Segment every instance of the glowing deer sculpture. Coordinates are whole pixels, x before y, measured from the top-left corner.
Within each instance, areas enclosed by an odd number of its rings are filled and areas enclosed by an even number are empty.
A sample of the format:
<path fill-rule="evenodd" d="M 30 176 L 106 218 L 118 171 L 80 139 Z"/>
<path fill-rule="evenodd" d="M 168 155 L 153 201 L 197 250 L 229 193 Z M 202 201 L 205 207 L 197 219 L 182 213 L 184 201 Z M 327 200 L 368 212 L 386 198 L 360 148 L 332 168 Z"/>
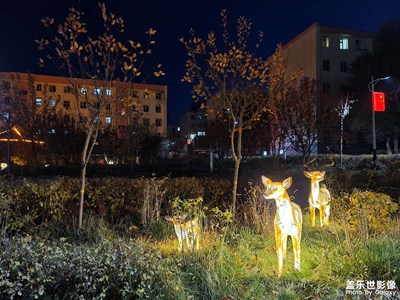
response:
<path fill-rule="evenodd" d="M 278 276 L 281 276 L 283 264 L 283 259 L 286 255 L 287 243 L 287 237 L 291 236 L 294 254 L 294 268 L 300 272 L 300 257 L 301 249 L 300 245 L 301 241 L 302 221 L 302 212 L 300 207 L 296 204 L 292 203 L 286 190 L 292 185 L 292 177 L 290 177 L 281 182 L 272 182 L 272 180 L 262 175 L 262 181 L 265 188 L 264 197 L 266 199 L 275 199 L 276 203 L 276 212 L 274 221 L 274 225 L 276 244 L 278 259 Z"/>
<path fill-rule="evenodd" d="M 165 219 L 173 223 L 176 234 L 178 239 L 178 253 L 184 251 L 184 242 L 187 249 L 192 251 L 195 250 L 199 250 L 200 246 L 200 225 L 199 221 L 197 217 L 190 220 L 186 222 L 185 221 L 187 214 L 184 214 L 180 216 L 166 216 Z"/>
<path fill-rule="evenodd" d="M 318 209 L 320 214 L 320 226 L 329 225 L 330 207 L 330 202 L 331 198 L 330 193 L 324 183 L 320 189 L 320 183 L 325 177 L 326 171 L 304 171 L 304 174 L 306 177 L 311 179 L 311 187 L 309 197 L 309 207 L 311 223 L 312 226 L 315 226 L 315 209 Z M 303 166 L 308 169 L 308 165 L 315 160 L 315 158 L 309 163 Z M 334 163 L 332 159 L 331 163 L 324 166 L 332 166 Z"/>

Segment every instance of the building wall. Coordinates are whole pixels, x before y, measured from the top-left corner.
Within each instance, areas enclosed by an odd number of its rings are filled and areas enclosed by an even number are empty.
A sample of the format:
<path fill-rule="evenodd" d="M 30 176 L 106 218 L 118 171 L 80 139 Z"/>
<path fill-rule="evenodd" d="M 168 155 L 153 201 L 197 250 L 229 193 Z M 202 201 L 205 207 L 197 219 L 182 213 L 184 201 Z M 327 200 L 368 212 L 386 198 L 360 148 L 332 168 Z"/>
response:
<path fill-rule="evenodd" d="M 0 79 L 8 81 L 13 80 L 19 81 L 27 101 L 33 101 L 37 107 L 46 105 L 55 106 L 57 110 L 78 118 L 78 109 L 83 116 L 88 116 L 89 112 L 87 106 L 91 99 L 97 97 L 96 92 L 104 93 L 105 100 L 110 99 L 103 109 L 100 122 L 110 126 L 118 131 L 126 130 L 127 126 L 130 124 L 129 117 L 141 115 L 139 122 L 145 122 L 149 126 L 153 126 L 160 136 L 167 136 L 167 87 L 162 85 L 140 84 L 122 83 L 118 82 L 109 87 L 94 86 L 93 81 L 85 80 L 81 80 L 81 85 L 85 90 L 79 91 L 79 101 L 77 102 L 68 79 L 62 77 L 30 74 L 32 83 L 27 73 L 10 73 L 0 72 Z M 33 96 L 28 87 L 33 84 Z"/>
<path fill-rule="evenodd" d="M 313 25 L 308 28 L 303 32 L 296 37 L 283 47 L 282 51 L 282 55 L 287 59 L 287 68 L 289 72 L 294 72 L 303 69 L 305 76 L 312 78 L 317 78 L 317 62 L 318 64 L 317 55 L 317 27 Z"/>
<path fill-rule="evenodd" d="M 181 136 L 184 137 L 189 137 L 190 135 L 203 136 L 205 135 L 206 125 L 206 117 L 205 112 L 202 108 L 198 110 L 191 110 L 183 113 L 180 119 L 180 124 Z"/>

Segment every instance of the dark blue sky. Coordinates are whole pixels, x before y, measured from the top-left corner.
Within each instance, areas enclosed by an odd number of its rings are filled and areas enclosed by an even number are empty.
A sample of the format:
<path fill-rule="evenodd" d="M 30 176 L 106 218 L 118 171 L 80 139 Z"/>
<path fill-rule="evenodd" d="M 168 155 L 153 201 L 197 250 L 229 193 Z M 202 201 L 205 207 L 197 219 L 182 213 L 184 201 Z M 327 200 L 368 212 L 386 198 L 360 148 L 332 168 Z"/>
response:
<path fill-rule="evenodd" d="M 140 40 L 139 36 L 150 27 L 157 30 L 155 55 L 159 57 L 167 75 L 156 83 L 168 84 L 169 94 L 168 123 L 177 123 L 181 113 L 191 107 L 190 87 L 185 83 L 180 82 L 184 70 L 185 52 L 178 39 L 187 35 L 188 31 L 192 27 L 203 36 L 210 30 L 216 30 L 220 22 L 219 12 L 224 8 L 228 9 L 230 18 L 233 22 L 238 16 L 243 15 L 252 19 L 254 32 L 265 31 L 265 41 L 262 49 L 266 56 L 271 55 L 278 43 L 286 43 L 314 22 L 319 22 L 324 25 L 367 31 L 377 31 L 381 25 L 388 21 L 400 19 L 400 0 L 335 0 L 286 1 L 238 0 L 204 0 L 200 1 L 154 0 L 111 0 L 105 1 L 109 10 L 125 18 L 127 35 L 131 40 Z M 61 21 L 70 6 L 77 3 L 77 0 L 16 0 L 2 3 L 0 10 L 0 33 L 1 38 L 0 55 L 0 71 L 10 71 L 47 73 L 37 67 L 38 51 L 33 40 L 43 36 L 47 33 L 41 25 L 40 18 L 44 16 L 54 17 Z M 88 16 L 94 16 L 98 13 L 97 0 L 81 0 L 81 6 Z"/>

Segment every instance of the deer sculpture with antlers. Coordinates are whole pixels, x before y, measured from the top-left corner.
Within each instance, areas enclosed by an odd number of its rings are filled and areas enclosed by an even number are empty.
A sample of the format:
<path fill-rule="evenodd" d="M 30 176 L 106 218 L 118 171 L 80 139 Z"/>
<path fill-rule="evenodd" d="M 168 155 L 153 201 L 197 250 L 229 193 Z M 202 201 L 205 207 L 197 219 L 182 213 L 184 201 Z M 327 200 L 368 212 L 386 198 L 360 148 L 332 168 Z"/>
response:
<path fill-rule="evenodd" d="M 287 237 L 291 236 L 294 254 L 294 268 L 300 272 L 300 254 L 301 250 L 300 246 L 302 226 L 302 212 L 300 207 L 296 204 L 291 202 L 290 198 L 286 190 L 292 185 L 292 177 L 290 177 L 281 182 L 272 182 L 272 180 L 262 175 L 262 182 L 265 188 L 264 197 L 266 199 L 275 199 L 276 203 L 276 210 L 274 222 L 275 237 L 278 259 L 278 276 L 282 275 L 283 259 L 286 255 L 287 241 Z"/>
<path fill-rule="evenodd" d="M 320 182 L 324 180 L 326 172 L 324 171 L 316 171 L 318 170 L 311 171 L 309 165 L 315 161 L 316 157 L 308 163 L 303 165 L 307 170 L 303 172 L 306 177 L 311 179 L 311 187 L 309 197 L 309 207 L 311 223 L 312 226 L 315 226 L 315 209 L 318 209 L 320 214 L 320 226 L 329 225 L 330 207 L 330 202 L 331 198 L 330 193 L 324 183 L 320 188 Z M 334 162 L 331 157 L 331 162 L 320 167 L 326 167 L 333 166 Z"/>

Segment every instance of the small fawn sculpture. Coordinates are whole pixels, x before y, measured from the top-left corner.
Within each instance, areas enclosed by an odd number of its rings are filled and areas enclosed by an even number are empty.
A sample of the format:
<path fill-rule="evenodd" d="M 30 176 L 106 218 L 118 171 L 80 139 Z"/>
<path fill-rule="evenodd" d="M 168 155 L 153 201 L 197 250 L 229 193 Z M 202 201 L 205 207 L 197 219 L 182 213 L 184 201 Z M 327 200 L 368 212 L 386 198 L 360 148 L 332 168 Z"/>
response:
<path fill-rule="evenodd" d="M 179 216 L 166 216 L 165 219 L 173 223 L 174 227 L 178 240 L 178 252 L 181 253 L 184 249 L 184 244 L 186 245 L 186 249 L 191 251 L 195 250 L 199 250 L 200 246 L 200 224 L 198 218 L 196 217 L 191 220 L 184 222 L 188 214 L 184 214 Z"/>
<path fill-rule="evenodd" d="M 302 212 L 300 207 L 296 204 L 291 202 L 291 201 L 286 190 L 292 185 L 292 177 L 290 177 L 281 182 L 272 182 L 272 180 L 262 175 L 262 182 L 265 188 L 264 197 L 266 199 L 275 199 L 276 203 L 276 210 L 274 222 L 275 237 L 278 259 L 278 276 L 282 275 L 283 259 L 286 255 L 287 243 L 287 237 L 291 236 L 294 254 L 294 268 L 299 271 L 301 270 L 300 265 L 300 259 L 301 249 L 300 245 L 301 241 L 302 221 Z"/>

